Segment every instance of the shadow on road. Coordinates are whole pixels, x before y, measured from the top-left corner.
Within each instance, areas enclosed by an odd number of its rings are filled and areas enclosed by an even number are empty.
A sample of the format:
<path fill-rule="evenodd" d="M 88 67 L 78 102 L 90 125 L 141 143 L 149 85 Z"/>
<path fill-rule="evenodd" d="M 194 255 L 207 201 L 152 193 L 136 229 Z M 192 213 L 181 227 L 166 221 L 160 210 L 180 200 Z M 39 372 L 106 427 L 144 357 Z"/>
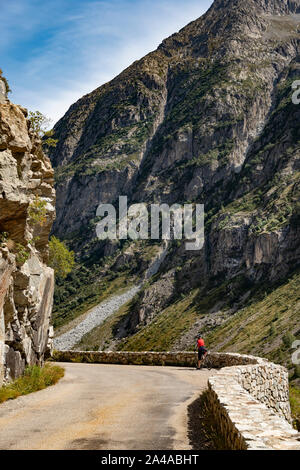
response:
<path fill-rule="evenodd" d="M 205 405 L 205 391 L 203 394 L 188 406 L 188 435 L 189 443 L 193 450 L 215 450 L 216 448 L 212 435 L 210 424 L 209 415 Z"/>

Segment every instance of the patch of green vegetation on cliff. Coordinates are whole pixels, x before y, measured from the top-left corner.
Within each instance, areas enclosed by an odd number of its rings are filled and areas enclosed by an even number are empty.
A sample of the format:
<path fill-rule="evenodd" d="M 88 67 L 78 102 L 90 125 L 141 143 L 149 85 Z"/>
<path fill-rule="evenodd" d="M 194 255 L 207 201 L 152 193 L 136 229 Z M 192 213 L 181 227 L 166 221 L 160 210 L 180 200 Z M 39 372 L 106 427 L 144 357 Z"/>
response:
<path fill-rule="evenodd" d="M 116 129 L 110 133 L 102 137 L 85 152 L 69 163 L 55 169 L 55 180 L 58 185 L 67 178 L 73 177 L 88 176 L 96 175 L 105 171 L 122 170 L 127 166 L 129 162 L 136 162 L 140 157 L 143 145 L 153 131 L 153 127 L 156 113 L 144 120 L 122 127 Z"/>
<path fill-rule="evenodd" d="M 203 110 L 201 107 L 201 102 L 203 98 L 215 88 L 219 88 L 228 80 L 227 75 L 227 71 L 228 65 L 215 62 L 207 66 L 203 66 L 192 69 L 183 67 L 179 68 L 174 81 L 176 85 L 176 97 L 174 97 L 174 103 L 170 111 L 166 117 L 166 126 L 171 130 L 180 126 L 190 123 L 197 125 L 199 124 L 199 117 L 203 115 Z M 199 108 L 194 106 L 199 102 Z"/>
<path fill-rule="evenodd" d="M 226 212 L 229 212 L 230 214 L 234 214 L 242 212 L 249 213 L 250 213 L 256 210 L 257 208 L 261 206 L 262 202 L 262 197 L 261 190 L 255 190 L 250 193 L 247 194 L 241 198 L 238 199 L 233 201 L 233 202 L 226 206 Z"/>
<path fill-rule="evenodd" d="M 299 319 L 300 297 L 300 275 L 298 271 L 289 280 L 276 287 L 262 286 L 256 292 L 250 299 L 247 306 L 241 309 L 220 326 L 209 332 L 206 336 L 207 345 L 212 349 L 218 351 L 227 351 L 258 355 L 266 357 L 274 362 L 282 364 L 292 370 L 291 356 L 292 352 L 291 347 L 291 343 L 288 339 L 288 334 L 292 335 L 300 340 Z"/>
<path fill-rule="evenodd" d="M 258 235 L 264 233 L 270 233 L 281 229 L 290 225 L 297 226 L 299 223 L 299 215 L 300 211 L 298 202 L 300 197 L 299 187 L 300 179 L 300 173 L 296 171 L 287 175 L 276 174 L 275 177 L 264 185 L 254 189 L 237 199 L 224 205 L 216 212 L 211 217 L 206 223 L 210 224 L 214 221 L 218 220 L 218 224 L 217 228 L 220 230 L 230 226 L 232 223 L 237 224 L 236 215 L 244 215 L 251 217 L 252 221 L 249 229 L 251 233 Z"/>
<path fill-rule="evenodd" d="M 232 139 L 228 139 L 227 141 L 219 145 L 210 151 L 205 154 L 201 154 L 182 164 L 177 168 L 181 170 L 190 167 L 201 167 L 214 161 L 218 161 L 220 164 L 225 163 L 227 157 L 232 151 L 234 147 L 234 143 Z"/>
<path fill-rule="evenodd" d="M 118 346 L 118 350 L 141 351 L 145 350 L 160 351 L 166 351 L 171 350 L 174 345 L 184 333 L 187 333 L 194 324 L 197 319 L 203 318 L 214 306 L 218 301 L 222 301 L 228 292 L 228 283 L 224 282 L 219 286 L 208 291 L 198 288 L 191 291 L 185 295 L 183 294 L 176 299 L 173 299 L 172 303 L 158 314 L 151 322 L 135 334 L 124 339 Z M 229 294 L 226 299 L 226 309 L 233 300 Z M 238 294 L 232 286 L 231 291 L 234 297 Z M 237 285 L 241 283 L 242 279 L 237 279 Z M 193 344 L 192 349 L 195 349 Z"/>
<path fill-rule="evenodd" d="M 185 299 L 177 301 L 167 308 L 162 311 L 151 323 L 132 336 L 120 342 L 117 348 L 118 350 L 139 351 L 166 351 L 170 350 L 177 339 L 193 325 L 197 317 L 197 311 L 193 302 L 196 292 L 191 292 Z"/>
<path fill-rule="evenodd" d="M 280 112 L 284 111 L 286 112 L 295 111 L 295 106 L 292 101 L 292 95 L 294 91 L 292 88 L 292 85 L 295 79 L 293 78 L 288 78 L 283 80 L 278 84 L 277 89 L 276 103 L 274 109 L 272 113 L 273 116 L 277 115 Z"/>
<path fill-rule="evenodd" d="M 271 191 L 267 191 L 263 199 L 263 209 L 258 212 L 253 223 L 250 228 L 250 231 L 256 234 L 269 233 L 280 229 L 290 224 L 294 225 L 297 224 L 297 202 L 299 201 L 300 193 L 300 189 L 299 185 L 300 181 L 300 172 L 296 172 L 288 176 L 280 179 L 278 177 L 272 180 L 270 187 Z"/>
<path fill-rule="evenodd" d="M 177 66 L 173 72 L 172 80 L 173 82 L 173 88 L 169 90 L 169 95 L 174 94 L 170 108 L 166 110 L 166 115 L 161 132 L 156 135 L 152 146 L 150 154 L 154 156 L 158 155 L 162 149 L 167 147 L 177 135 L 178 129 L 190 125 L 196 129 L 199 125 L 205 111 L 203 108 L 203 101 L 208 93 L 210 93 L 213 89 L 222 87 L 226 81 L 227 71 L 228 64 L 215 63 L 209 64 L 204 64 L 196 66 L 188 62 Z"/>
<path fill-rule="evenodd" d="M 235 82 L 235 86 L 239 86 L 238 87 L 243 93 L 249 97 L 253 98 L 253 93 L 257 93 L 259 91 L 261 92 L 265 90 L 265 85 L 264 81 L 260 78 L 254 75 L 250 76 L 249 74 L 248 77 L 241 81 L 238 85 Z"/>
<path fill-rule="evenodd" d="M 214 150 L 210 151 L 205 154 L 200 154 L 200 155 L 189 160 L 185 163 L 181 163 L 179 167 L 180 170 L 183 169 L 190 167 L 201 167 L 207 164 L 209 164 L 213 161 L 218 161 L 219 153 L 215 148 Z"/>

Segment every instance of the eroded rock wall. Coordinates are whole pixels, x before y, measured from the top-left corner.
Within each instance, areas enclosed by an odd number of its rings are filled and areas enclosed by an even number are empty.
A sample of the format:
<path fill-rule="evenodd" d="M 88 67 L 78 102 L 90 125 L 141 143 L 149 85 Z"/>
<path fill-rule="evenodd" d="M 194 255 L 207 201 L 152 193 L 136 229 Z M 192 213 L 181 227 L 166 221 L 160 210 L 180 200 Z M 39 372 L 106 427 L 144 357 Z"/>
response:
<path fill-rule="evenodd" d="M 54 274 L 52 269 L 47 266 L 48 256 L 48 238 L 55 214 L 55 191 L 53 187 L 53 172 L 50 161 L 43 153 L 40 139 L 30 128 L 30 123 L 27 119 L 27 110 L 8 101 L 3 92 L 0 104 L 0 386 L 4 382 L 17 377 L 23 372 L 26 365 L 39 364 L 43 362 L 45 353 L 50 346 L 49 339 L 49 323 L 51 314 L 54 285 Z"/>

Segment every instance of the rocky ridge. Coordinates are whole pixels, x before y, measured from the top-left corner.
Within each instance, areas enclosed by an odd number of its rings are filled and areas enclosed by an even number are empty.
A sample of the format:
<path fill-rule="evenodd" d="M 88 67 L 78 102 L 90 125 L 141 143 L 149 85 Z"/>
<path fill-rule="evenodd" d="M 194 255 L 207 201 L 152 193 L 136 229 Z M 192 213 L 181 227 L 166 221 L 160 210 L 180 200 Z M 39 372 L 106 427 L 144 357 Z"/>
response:
<path fill-rule="evenodd" d="M 7 98 L 5 83 L 0 76 L 0 384 L 19 376 L 27 365 L 42 364 L 46 353 L 51 347 L 51 334 L 50 319 L 52 307 L 54 286 L 54 274 L 52 269 L 47 266 L 48 254 L 48 238 L 55 214 L 55 196 L 53 171 L 49 158 L 44 155 L 40 139 L 30 128 L 30 123 L 27 119 L 27 110 L 10 102 Z"/>

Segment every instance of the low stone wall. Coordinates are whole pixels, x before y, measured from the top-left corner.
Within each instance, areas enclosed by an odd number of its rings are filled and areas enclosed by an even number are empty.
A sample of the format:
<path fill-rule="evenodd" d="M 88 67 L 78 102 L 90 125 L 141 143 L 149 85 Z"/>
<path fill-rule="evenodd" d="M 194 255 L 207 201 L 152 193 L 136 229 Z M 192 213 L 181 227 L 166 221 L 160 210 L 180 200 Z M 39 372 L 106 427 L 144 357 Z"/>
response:
<path fill-rule="evenodd" d="M 53 351 L 53 360 L 60 362 L 76 362 L 99 363 L 115 364 L 134 365 L 148 365 L 193 367 L 197 365 L 197 353 L 191 352 L 138 352 L 116 351 L 86 351 L 82 352 L 78 351 Z M 209 353 L 205 361 L 205 367 L 220 369 L 229 366 L 236 366 L 246 364 L 257 364 L 257 358 L 250 356 L 227 353 Z"/>
<path fill-rule="evenodd" d="M 213 369 L 217 369 L 215 374 L 208 379 L 208 403 L 215 419 L 215 424 L 224 439 L 227 448 L 236 450 L 257 449 L 300 449 L 300 443 L 297 439 L 298 434 L 289 423 L 291 422 L 291 414 L 289 400 L 288 374 L 285 368 L 258 357 L 229 353 L 209 353 L 206 358 L 204 366 Z M 191 367 L 197 364 L 197 353 L 191 352 L 158 352 L 90 351 L 86 352 L 72 351 L 54 351 L 53 360 L 63 362 L 81 362 L 111 364 L 176 366 Z"/>
<path fill-rule="evenodd" d="M 280 409 L 280 413 L 273 411 L 273 400 L 268 401 L 267 398 L 262 398 L 266 403 L 264 404 L 253 397 L 241 384 L 247 376 L 247 388 L 248 386 L 248 374 L 254 369 L 254 381 L 260 382 L 261 372 L 254 366 L 247 366 L 246 368 L 238 366 L 239 367 L 226 368 L 219 372 L 208 380 L 208 405 L 214 417 L 214 426 L 222 436 L 227 449 L 236 450 L 300 450 L 300 441 L 299 433 L 293 429 L 287 420 L 283 418 L 283 413 Z M 289 413 L 289 404 L 285 403 L 285 412 Z M 277 390 L 277 386 L 274 382 L 274 390 Z M 271 371 L 272 367 L 267 371 Z"/>
<path fill-rule="evenodd" d="M 254 398 L 265 405 L 290 422 L 291 422 L 291 411 L 289 401 L 289 391 L 288 372 L 285 368 L 266 361 L 261 361 L 258 365 L 254 365 L 245 367 L 239 367 L 235 368 L 238 383 Z"/>

